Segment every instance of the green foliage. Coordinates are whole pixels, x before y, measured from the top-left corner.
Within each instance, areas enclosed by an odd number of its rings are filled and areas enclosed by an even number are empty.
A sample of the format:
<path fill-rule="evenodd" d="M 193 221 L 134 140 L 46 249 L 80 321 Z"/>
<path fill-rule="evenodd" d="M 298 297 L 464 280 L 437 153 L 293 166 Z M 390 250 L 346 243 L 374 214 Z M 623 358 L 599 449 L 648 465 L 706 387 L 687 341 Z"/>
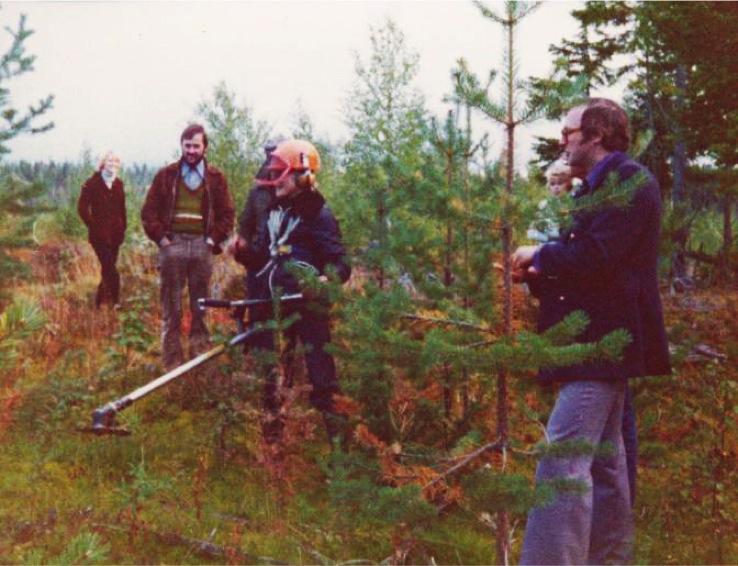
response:
<path fill-rule="evenodd" d="M 679 322 L 671 339 L 682 350 L 673 359 L 678 379 L 662 378 L 645 383 L 636 389 L 640 437 L 648 439 L 639 449 L 641 487 L 639 492 L 640 504 L 645 514 L 642 521 L 641 552 L 645 562 L 659 561 L 705 563 L 729 563 L 735 560 L 737 548 L 724 534 L 735 529 L 734 515 L 725 513 L 735 499 L 725 495 L 736 489 L 738 477 L 730 461 L 734 452 L 737 429 L 735 416 L 738 403 L 738 384 L 733 362 L 735 352 L 735 308 L 729 307 L 698 313 L 678 312 Z M 719 350 L 729 356 L 728 360 L 709 359 L 695 360 L 692 354 L 695 346 L 707 341 L 715 345 L 721 333 Z M 678 416 L 666 423 L 659 417 L 665 410 Z M 689 544 L 695 532 L 701 532 L 701 544 L 696 546 Z"/>
<path fill-rule="evenodd" d="M 4 190 L 0 184 L 0 206 L 12 211 L 19 207 L 24 207 L 15 212 L 19 220 L 12 225 L 22 226 L 26 232 L 18 232 L 16 245 L 26 245 L 31 239 L 36 245 L 55 244 L 66 238 L 87 239 L 87 230 L 77 212 L 77 203 L 82 185 L 96 169 L 96 163 L 90 151 L 84 150 L 78 161 L 58 163 L 26 162 L 6 163 L 2 167 L 7 186 Z M 124 164 L 119 176 L 125 187 L 128 226 L 125 242 L 132 243 L 145 237 L 141 227 L 140 211 L 145 193 L 155 172 L 146 165 Z M 19 264 L 19 270 L 24 266 Z"/>
<path fill-rule="evenodd" d="M 27 28 L 25 15 L 21 15 L 17 29 L 5 28 L 12 38 L 10 46 L 0 57 L 0 115 L 4 121 L 4 126 L 0 128 L 0 160 L 11 151 L 7 144 L 17 136 L 24 134 L 37 134 L 48 130 L 53 127 L 53 123 L 38 125 L 38 118 L 51 108 L 53 100 L 52 94 L 21 112 L 12 106 L 10 89 L 6 85 L 11 80 L 32 71 L 35 57 L 27 53 L 25 43 L 33 32 Z M 6 282 L 12 277 L 28 275 L 27 270 L 23 264 L 10 256 L 7 249 L 25 245 L 29 237 L 34 213 L 38 213 L 36 200 L 43 190 L 43 186 L 39 184 L 27 183 L 5 172 L 0 183 L 0 208 L 3 212 L 3 216 L 0 220 L 0 280 Z"/>
<path fill-rule="evenodd" d="M 336 348 L 335 353 L 344 363 L 343 377 L 345 390 L 351 396 L 362 401 L 364 406 L 362 416 L 373 432 L 383 438 L 389 439 L 395 435 L 389 413 L 388 406 L 393 394 L 393 378 L 392 371 L 394 354 L 402 354 L 404 349 L 394 347 L 399 343 L 406 343 L 397 325 L 398 315 L 408 306 L 408 298 L 403 289 L 397 286 L 383 290 L 368 282 L 363 295 L 352 296 L 343 306 L 340 317 L 346 322 L 339 330 L 336 342 L 350 344 L 352 348 Z"/>
<path fill-rule="evenodd" d="M 70 541 L 65 549 L 60 555 L 48 562 L 63 565 L 92 564 L 102 564 L 106 563 L 110 549 L 110 545 L 102 540 L 99 534 L 87 532 L 81 532 Z"/>
<path fill-rule="evenodd" d="M 589 77 L 585 74 L 577 74 L 573 77 L 561 77 L 562 65 L 568 61 L 564 59 L 557 62 L 551 75 L 543 78 L 533 77 L 529 78 L 528 83 L 531 104 L 542 109 L 547 119 L 552 120 L 558 119 L 562 116 L 571 108 L 584 101 L 589 90 Z M 561 157 L 561 149 L 558 138 L 551 138 L 535 136 L 536 141 L 532 147 L 537 157 L 531 160 L 531 164 L 544 169 Z"/>
<path fill-rule="evenodd" d="M 517 373 L 546 368 L 566 366 L 594 359 L 619 359 L 623 349 L 632 339 L 625 330 L 618 330 L 609 334 L 597 343 L 582 344 L 572 343 L 575 337 L 580 334 L 588 322 L 584 314 L 580 311 L 572 313 L 542 336 L 525 332 L 519 332 L 514 341 L 509 339 L 500 339 L 491 343 L 479 342 L 479 336 L 466 334 L 462 340 L 457 336 L 455 342 L 453 336 L 440 330 L 435 330 L 428 333 L 423 342 L 421 358 L 429 366 L 447 363 L 478 372 L 480 368 L 511 369 Z"/>
<path fill-rule="evenodd" d="M 412 198 L 412 192 L 417 183 L 417 174 L 420 162 L 425 111 L 422 99 L 412 85 L 418 69 L 418 54 L 407 47 L 403 33 L 390 19 L 382 27 L 372 29 L 370 35 L 372 50 L 368 62 L 356 57 L 356 79 L 346 103 L 347 122 L 351 137 L 345 149 L 346 171 L 334 208 L 342 219 L 347 241 L 351 247 L 369 247 L 365 261 L 378 270 L 378 281 L 397 264 L 406 264 L 404 254 L 395 255 L 403 246 L 397 242 L 398 238 L 414 237 L 418 228 L 401 210 Z"/>
<path fill-rule="evenodd" d="M 387 524 L 396 525 L 403 523 L 413 525 L 421 523 L 435 515 L 436 511 L 430 504 L 421 497 L 420 489 L 416 486 L 391 487 L 378 485 L 365 475 L 355 478 L 341 476 L 340 472 L 335 472 L 328 489 L 331 502 L 335 507 L 343 510 L 345 521 L 359 521 L 380 526 Z"/>
<path fill-rule="evenodd" d="M 145 460 L 143 451 L 142 449 L 140 461 L 130 466 L 129 475 L 129 480 L 122 482 L 117 490 L 117 494 L 123 507 L 135 510 L 142 504 L 160 492 L 165 491 L 171 488 L 172 484 L 171 479 L 157 477 L 146 470 Z"/>
<path fill-rule="evenodd" d="M 633 206 L 633 198 L 637 190 L 649 181 L 649 176 L 644 172 L 640 171 L 626 179 L 621 181 L 616 172 L 611 172 L 600 187 L 594 192 L 584 195 L 577 199 L 568 201 L 574 204 L 568 208 L 564 208 L 560 214 L 568 218 L 570 223 L 573 214 L 583 212 L 587 214 L 593 214 L 606 209 L 621 209 Z"/>
<path fill-rule="evenodd" d="M 357 62 L 357 78 L 348 103 L 351 137 L 342 153 L 319 137 L 307 113 L 298 108 L 293 135 L 314 141 L 323 157 L 320 185 L 341 220 L 354 257 L 354 278 L 348 291 L 303 272 L 304 290 L 335 305 L 334 352 L 351 424 L 367 425 L 375 443 L 352 436 L 349 451 L 327 453 L 320 416 L 310 409 L 291 411 L 287 447 L 276 456 L 260 444 L 260 363 L 279 363 L 273 352 L 258 360 L 224 357 L 200 406 L 183 408 L 162 395 L 153 395 L 121 415 L 135 430 L 130 438 L 80 438 L 74 427 L 89 422 L 89 410 L 155 375 L 155 271 L 125 284 L 133 290 L 120 310 L 100 313 L 99 323 L 68 334 L 65 326 L 49 340 L 48 355 L 19 358 L 24 342 L 43 327 L 43 318 L 3 312 L 0 321 L 0 357 L 0 368 L 13 378 L 1 416 L 3 485 L 0 489 L 0 561 L 9 563 L 244 562 L 328 563 L 377 562 L 410 546 L 407 563 L 490 563 L 490 528 L 502 525 L 505 512 L 520 526 L 524 513 L 562 493 L 583 493 L 584 485 L 563 480 L 531 486 L 532 455 L 551 457 L 607 452 L 607 447 L 574 443 L 534 446 L 550 403 L 526 378 L 537 369 L 619 357 L 631 336 L 620 330 L 591 345 L 575 343 L 589 321 L 578 311 L 542 335 L 526 331 L 532 317 L 525 297 L 516 301 L 515 331 L 506 332 L 498 297 L 503 287 L 490 265 L 505 251 L 504 236 L 521 233 L 537 213 L 536 203 L 546 191 L 534 177 L 518 177 L 506 162 L 490 161 L 484 140 L 475 143 L 468 120 L 472 107 L 505 124 L 507 102 L 515 98 L 521 121 L 559 113 L 587 87 L 609 80 L 619 72 L 607 57 L 615 39 L 606 41 L 604 20 L 616 23 L 631 5 L 595 2 L 582 9 L 582 35 L 564 46 L 572 51 L 571 66 L 562 66 L 523 103 L 508 49 L 502 78 L 508 88 L 499 101 L 488 94 L 489 84 L 468 73 L 462 62 L 454 72 L 454 108 L 441 120 L 430 120 L 412 84 L 420 61 L 392 22 L 372 31 L 372 55 Z M 737 389 L 732 363 L 738 347 L 725 343 L 731 361 L 696 367 L 688 355 L 697 341 L 691 309 L 670 329 L 681 379 L 658 378 L 639 386 L 642 448 L 638 560 L 648 562 L 730 562 L 736 555 L 726 535 L 734 529 L 736 475 L 733 469 Z M 84 235 L 75 210 L 78 187 L 93 169 L 90 155 L 79 164 L 6 164 L 16 196 L 0 201 L 4 211 L 23 205 L 0 226 L 27 246 L 30 234 Z M 241 200 L 262 157 L 261 146 L 269 129 L 221 83 L 198 110 L 211 135 L 210 160 L 224 170 Z M 694 244 L 712 255 L 721 247 L 715 194 L 731 195 L 731 179 L 699 177 L 693 169 L 687 176 L 696 188 L 673 226 L 690 221 Z M 628 204 L 638 178 L 575 202 L 565 198 L 550 206 L 555 220 L 567 221 L 573 212 Z M 138 210 L 152 171 L 133 164 L 124 170 L 130 224 L 129 243 L 140 237 Z M 511 372 L 509 430 L 503 455 L 483 447 L 496 444 L 501 419 L 490 401 L 501 391 L 499 372 Z M 646 124 L 635 114 L 648 151 L 666 148 L 665 124 Z M 483 15 L 512 27 L 532 6 L 509 2 L 502 17 L 479 3 Z M 58 526 L 38 517 L 45 509 L 59 508 Z M 62 249 L 59 270 L 67 274 L 75 257 Z M 278 333 L 295 320 L 278 318 L 266 325 Z M 452 467 L 482 447 L 480 456 L 450 474 Z M 224 343 L 232 328 L 226 322 L 213 336 Z M 43 196 L 57 208 L 39 215 Z M 50 291 L 61 301 L 73 301 L 57 288 Z M 148 264 L 135 254 L 131 263 Z M 304 403 L 296 386 L 295 403 Z"/>
<path fill-rule="evenodd" d="M 87 236 L 87 229 L 76 210 L 82 185 L 96 169 L 97 165 L 89 149 L 82 152 L 79 162 L 71 164 L 65 169 L 63 178 L 54 180 L 62 185 L 63 189 L 58 188 L 55 196 L 58 204 L 53 213 L 53 222 L 55 226 L 53 237 L 60 232 L 67 237 L 74 237 L 85 240 Z M 38 244 L 45 242 L 40 238 L 36 240 Z M 42 177 L 43 173 L 39 173 L 38 177 Z"/>
<path fill-rule="evenodd" d="M 35 549 L 27 554 L 23 559 L 23 563 L 29 565 L 56 564 L 65 566 L 83 564 L 105 564 L 108 560 L 110 545 L 102 540 L 99 534 L 84 530 L 71 539 L 60 554 L 46 558 L 43 549 Z"/>
<path fill-rule="evenodd" d="M 25 15 L 21 15 L 16 30 L 6 27 L 5 29 L 12 38 L 10 46 L 0 57 L 0 114 L 5 122 L 4 126 L 0 131 L 0 159 L 6 154 L 10 153 L 8 142 L 19 135 L 28 133 L 35 134 L 50 130 L 53 126 L 52 122 L 41 125 L 38 124 L 38 118 L 51 108 L 54 99 L 53 95 L 49 95 L 34 105 L 29 106 L 25 111 L 20 111 L 11 105 L 10 89 L 6 85 L 11 80 L 32 71 L 35 57 L 26 52 L 26 41 L 34 32 L 27 28 Z"/>
<path fill-rule="evenodd" d="M 234 198 L 237 210 L 241 209 L 253 181 L 254 176 L 264 159 L 263 148 L 272 130 L 266 121 L 255 118 L 253 110 L 247 104 L 238 104 L 235 93 L 229 90 L 225 83 L 221 82 L 214 89 L 211 99 L 202 101 L 197 108 L 197 114 L 204 120 L 209 139 L 208 160 L 223 171 L 229 183 L 229 189 Z"/>
<path fill-rule="evenodd" d="M 33 222 L 38 214 L 47 209 L 39 203 L 44 187 L 39 183 L 30 183 L 4 170 L 0 176 L 0 209 L 3 213 L 0 223 L 0 280 L 6 283 L 17 277 L 23 278 L 29 275 L 28 266 L 11 255 L 11 250 L 30 245 Z"/>
<path fill-rule="evenodd" d="M 143 289 L 138 292 L 127 297 L 123 302 L 122 307 L 117 312 L 120 329 L 112 335 L 113 343 L 107 350 L 107 356 L 108 362 L 99 375 L 103 377 L 110 376 L 122 371 L 124 375 L 124 384 L 133 358 L 136 353 L 143 354 L 151 348 L 153 340 L 153 334 L 147 326 L 142 314 L 149 310 L 152 303 L 151 295 L 148 289 Z"/>
<path fill-rule="evenodd" d="M 518 474 L 500 474 L 486 468 L 482 468 L 466 476 L 463 480 L 463 487 L 467 493 L 473 494 L 471 501 L 476 511 L 489 511 L 493 512 L 503 509 L 512 511 L 516 513 L 525 513 L 539 501 L 536 497 L 536 493 L 527 478 Z"/>
<path fill-rule="evenodd" d="M 395 524 L 404 522 L 412 524 L 416 524 L 435 514 L 435 510 L 421 497 L 420 490 L 417 486 L 405 486 L 397 488 L 383 487 L 373 494 L 371 490 L 365 491 L 360 488 L 367 496 L 364 500 L 371 503 L 367 506 L 361 507 L 370 517 Z M 349 498 L 353 500 L 352 490 L 349 490 Z"/>
<path fill-rule="evenodd" d="M 34 435 L 44 442 L 48 442 L 68 420 L 73 418 L 83 423 L 89 416 L 89 407 L 95 400 L 88 380 L 80 375 L 88 360 L 86 352 L 82 350 L 70 350 L 65 352 L 56 369 L 48 375 L 47 381 L 35 392 L 32 400 L 27 401 L 21 409 L 21 413 L 23 417 L 33 418 L 36 424 Z"/>
<path fill-rule="evenodd" d="M 12 303 L 8 305 L 0 315 L 0 371 L 10 371 L 17 364 L 19 346 L 44 327 L 46 320 L 44 314 L 36 304 L 21 298 L 16 298 Z"/>
<path fill-rule="evenodd" d="M 596 457 L 611 457 L 615 452 L 614 446 L 609 442 L 598 445 L 594 445 L 581 439 L 576 439 L 568 441 L 563 441 L 539 445 L 537 451 L 544 458 L 558 458 L 576 456 L 594 455 Z"/>
<path fill-rule="evenodd" d="M 694 197 L 700 190 L 699 183 L 690 182 L 690 160 L 700 157 L 720 165 L 732 166 L 737 162 L 734 141 L 736 128 L 734 117 L 738 115 L 738 99 L 729 77 L 734 76 L 735 62 L 728 54 L 736 50 L 736 11 L 716 2 L 653 4 L 655 3 L 591 2 L 571 13 L 580 23 L 579 41 L 563 40 L 560 46 L 551 48 L 552 52 L 565 54 L 559 69 L 570 76 L 587 75 L 590 85 L 609 82 L 620 76 L 627 77 L 626 100 L 628 104 L 634 132 L 653 132 L 653 141 L 646 146 L 633 150 L 655 174 L 677 212 L 668 219 L 666 235 L 672 257 L 674 277 L 685 277 L 683 255 L 696 247 L 688 239 L 692 228 L 690 219 L 704 210 L 706 203 L 696 204 Z M 710 207 L 721 208 L 725 214 L 730 214 L 731 201 L 711 202 Z M 729 229 L 723 232 L 724 257 L 732 243 Z M 726 263 L 713 261 L 723 271 Z M 615 61 L 629 61 L 616 67 Z"/>

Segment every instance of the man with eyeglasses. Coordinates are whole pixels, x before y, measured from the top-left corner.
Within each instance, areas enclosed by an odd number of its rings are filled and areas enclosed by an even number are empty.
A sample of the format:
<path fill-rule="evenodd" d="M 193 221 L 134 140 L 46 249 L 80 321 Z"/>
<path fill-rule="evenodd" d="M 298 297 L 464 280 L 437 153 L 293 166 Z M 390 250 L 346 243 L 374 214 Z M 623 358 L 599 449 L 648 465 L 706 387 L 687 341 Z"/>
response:
<path fill-rule="evenodd" d="M 659 187 L 651 173 L 626 155 L 630 140 L 628 117 L 621 107 L 608 99 L 591 99 L 566 114 L 561 140 L 564 155 L 574 175 L 583 179 L 583 184 L 573 197 L 583 206 L 557 240 L 540 245 L 519 247 L 513 254 L 513 265 L 520 277 L 528 281 L 540 298 L 539 330 L 543 332 L 577 310 L 585 311 L 591 323 L 576 340 L 582 343 L 595 342 L 617 329 L 626 329 L 632 338 L 618 361 L 597 360 L 538 372 L 540 381 L 559 383 L 558 396 L 547 426 L 548 441 L 562 445 L 584 441 L 590 450 L 543 456 L 536 471 L 537 484 L 573 482 L 585 491 L 560 490 L 550 504 L 533 509 L 529 515 L 521 558 L 521 564 L 589 564 L 626 563 L 632 560 L 633 524 L 628 476 L 622 430 L 624 404 L 628 378 L 671 373 L 658 285 L 657 270 L 661 208 Z M 630 179 L 633 186 L 626 203 L 587 208 L 586 203 L 614 185 L 627 186 Z M 594 454 L 597 447 L 611 448 L 609 452 Z"/>

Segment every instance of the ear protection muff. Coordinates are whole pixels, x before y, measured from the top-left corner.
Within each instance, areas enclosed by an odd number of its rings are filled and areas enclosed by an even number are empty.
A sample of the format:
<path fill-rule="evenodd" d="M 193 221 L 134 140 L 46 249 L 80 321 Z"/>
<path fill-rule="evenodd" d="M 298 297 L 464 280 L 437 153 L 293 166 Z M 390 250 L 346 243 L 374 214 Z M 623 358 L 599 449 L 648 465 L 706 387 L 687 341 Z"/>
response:
<path fill-rule="evenodd" d="M 296 173 L 295 176 L 295 182 L 298 187 L 302 189 L 310 189 L 315 186 L 316 180 L 316 176 L 309 170 L 305 170 L 307 171 Z"/>
<path fill-rule="evenodd" d="M 316 176 L 310 169 L 310 165 L 308 156 L 301 152 L 300 157 L 301 164 L 306 168 L 301 172 L 295 173 L 295 182 L 298 187 L 302 189 L 312 189 L 316 183 Z"/>

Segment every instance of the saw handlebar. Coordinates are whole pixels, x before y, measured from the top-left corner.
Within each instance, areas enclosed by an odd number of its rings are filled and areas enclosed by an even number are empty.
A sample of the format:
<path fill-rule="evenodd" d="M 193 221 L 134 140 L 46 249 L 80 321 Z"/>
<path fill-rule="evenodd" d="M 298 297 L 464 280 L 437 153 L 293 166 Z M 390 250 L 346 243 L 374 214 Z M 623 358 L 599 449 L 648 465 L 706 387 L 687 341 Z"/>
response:
<path fill-rule="evenodd" d="M 275 300 L 271 298 L 267 299 L 252 299 L 232 300 L 208 298 L 199 298 L 197 302 L 200 310 L 204 310 L 207 308 L 237 308 L 263 304 L 271 304 Z M 302 293 L 282 295 L 279 299 L 280 302 L 291 301 L 297 301 L 304 298 Z"/>

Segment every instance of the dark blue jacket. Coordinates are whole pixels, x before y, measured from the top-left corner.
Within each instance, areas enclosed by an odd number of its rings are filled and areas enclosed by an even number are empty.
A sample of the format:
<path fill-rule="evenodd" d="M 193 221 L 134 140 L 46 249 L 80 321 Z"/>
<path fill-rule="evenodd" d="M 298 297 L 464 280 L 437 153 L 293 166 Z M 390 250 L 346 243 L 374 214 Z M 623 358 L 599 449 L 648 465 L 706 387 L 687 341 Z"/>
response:
<path fill-rule="evenodd" d="M 272 289 L 279 286 L 283 293 L 299 292 L 299 285 L 294 275 L 285 267 L 288 261 L 297 262 L 315 269 L 316 275 L 325 275 L 332 269 L 342 282 L 347 281 L 352 270 L 346 261 L 346 253 L 342 242 L 340 228 L 333 214 L 318 191 L 308 190 L 289 200 L 275 200 L 269 207 L 260 222 L 248 256 L 247 268 L 260 270 L 255 280 L 259 296 L 263 298 L 269 297 L 270 281 Z M 278 238 L 283 237 L 290 223 L 294 223 L 294 228 L 279 246 L 275 246 L 269 231 L 270 216 L 282 212 L 282 221 L 276 234 Z"/>
<path fill-rule="evenodd" d="M 540 298 L 539 331 L 545 331 L 573 311 L 582 310 L 589 316 L 590 324 L 576 340 L 581 343 L 594 342 L 616 329 L 627 329 L 633 338 L 620 361 L 599 361 L 539 371 L 539 378 L 543 381 L 597 379 L 611 380 L 651 375 L 664 375 L 671 371 L 659 292 L 657 270 L 661 209 L 660 192 L 656 179 L 642 166 L 623 154 L 612 160 L 596 184 L 575 197 L 581 203 L 585 194 L 595 193 L 613 170 L 622 182 L 640 171 L 646 180 L 630 195 L 630 203 L 576 213 L 570 228 L 562 232 L 559 240 L 542 245 L 535 261 L 542 274 L 531 284 L 531 290 Z"/>

